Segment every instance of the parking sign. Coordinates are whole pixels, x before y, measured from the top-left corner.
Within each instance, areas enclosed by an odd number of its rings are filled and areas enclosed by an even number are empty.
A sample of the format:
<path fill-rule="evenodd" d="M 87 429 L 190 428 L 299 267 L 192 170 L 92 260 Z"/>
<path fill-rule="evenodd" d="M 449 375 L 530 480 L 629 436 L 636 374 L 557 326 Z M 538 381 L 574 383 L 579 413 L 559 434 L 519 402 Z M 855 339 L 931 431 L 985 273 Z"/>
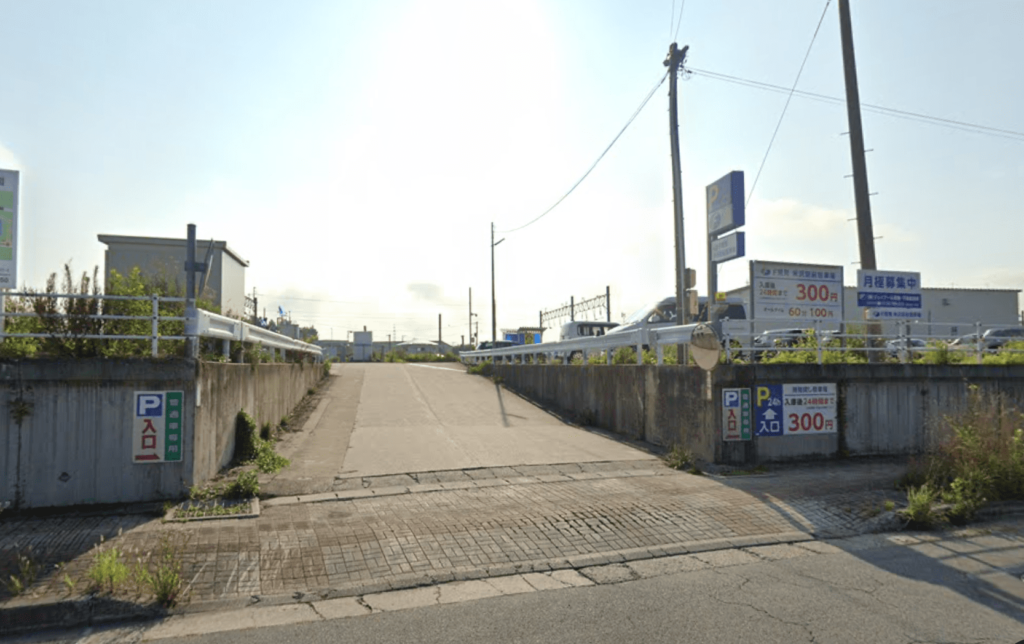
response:
<path fill-rule="evenodd" d="M 132 440 L 133 444 L 133 462 L 140 463 L 181 462 L 183 451 L 183 391 L 170 391 L 168 392 L 135 392 L 133 410 Z"/>

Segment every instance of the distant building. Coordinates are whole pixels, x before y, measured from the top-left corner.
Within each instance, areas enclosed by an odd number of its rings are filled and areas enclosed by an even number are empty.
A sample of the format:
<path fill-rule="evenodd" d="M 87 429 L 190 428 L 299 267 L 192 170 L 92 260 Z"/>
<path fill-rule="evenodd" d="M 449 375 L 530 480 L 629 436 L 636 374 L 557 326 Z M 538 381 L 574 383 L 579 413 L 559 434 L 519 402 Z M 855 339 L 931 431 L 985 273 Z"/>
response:
<path fill-rule="evenodd" d="M 126 276 L 137 266 L 144 276 L 165 279 L 184 290 L 186 279 L 184 267 L 187 249 L 185 239 L 123 236 L 99 234 L 97 239 L 106 245 L 104 275 L 109 277 L 111 269 Z M 200 296 L 211 300 L 214 305 L 218 306 L 222 314 L 241 316 L 245 314 L 245 269 L 250 263 L 232 250 L 225 241 L 214 241 L 210 255 L 206 288 Z M 203 262 L 211 242 L 199 240 L 197 244 L 197 261 Z"/>
<path fill-rule="evenodd" d="M 997 326 L 1013 326 L 1021 323 L 1018 303 L 1019 289 L 925 288 L 921 289 L 922 301 L 922 318 L 904 327 L 904 331 L 915 337 L 928 337 L 951 338 L 974 332 L 976 323 L 980 323 L 982 330 Z M 865 309 L 857 306 L 857 286 L 844 286 L 843 304 L 844 316 L 848 322 L 864 319 Z M 755 320 L 755 330 L 795 327 L 811 327 L 806 321 L 773 320 Z M 727 291 L 727 295 L 740 297 L 750 312 L 750 286 Z M 892 320 L 881 320 L 884 334 L 894 334 L 898 332 L 897 326 L 899 322 Z M 822 329 L 833 329 L 839 327 L 837 321 L 824 323 Z"/>
<path fill-rule="evenodd" d="M 430 340 L 412 340 L 395 344 L 392 348 L 396 351 L 400 351 L 410 355 L 415 354 L 426 354 L 443 355 L 452 351 L 452 347 L 446 343 Z"/>

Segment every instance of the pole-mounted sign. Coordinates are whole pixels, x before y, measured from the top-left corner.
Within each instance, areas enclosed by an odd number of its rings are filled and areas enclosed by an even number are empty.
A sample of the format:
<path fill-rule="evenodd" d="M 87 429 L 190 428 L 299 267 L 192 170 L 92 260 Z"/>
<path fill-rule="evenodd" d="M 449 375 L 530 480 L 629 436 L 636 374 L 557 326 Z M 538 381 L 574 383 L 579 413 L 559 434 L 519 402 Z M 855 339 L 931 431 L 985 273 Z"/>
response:
<path fill-rule="evenodd" d="M 711 303 L 718 301 L 717 284 L 717 264 L 745 256 L 745 233 L 739 231 L 729 235 L 723 235 L 745 225 L 745 204 L 744 173 L 740 171 L 733 171 L 706 187 L 707 207 L 708 306 L 707 321 L 715 321 L 714 308 Z"/>
<path fill-rule="evenodd" d="M 16 289 L 17 277 L 17 235 L 19 200 L 19 171 L 0 170 L 0 289 Z"/>

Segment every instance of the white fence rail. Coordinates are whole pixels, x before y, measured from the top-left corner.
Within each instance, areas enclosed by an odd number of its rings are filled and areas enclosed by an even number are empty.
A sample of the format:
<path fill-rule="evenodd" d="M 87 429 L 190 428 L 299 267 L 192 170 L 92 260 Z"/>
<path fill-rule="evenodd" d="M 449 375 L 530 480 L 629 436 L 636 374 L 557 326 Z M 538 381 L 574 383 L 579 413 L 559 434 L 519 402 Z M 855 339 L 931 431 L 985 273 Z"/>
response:
<path fill-rule="evenodd" d="M 791 339 L 780 337 L 779 343 L 759 344 L 754 341 L 765 331 L 778 330 L 761 328 L 756 321 L 727 321 L 716 328 L 720 338 L 725 361 L 754 361 L 780 353 L 815 351 L 817 364 L 821 364 L 836 353 L 866 355 L 871 352 L 905 363 L 930 352 L 947 351 L 964 352 L 980 365 L 985 355 L 995 352 L 980 341 L 984 330 L 1014 325 L 995 325 L 978 322 L 929 324 L 904 321 L 895 325 L 896 332 L 869 334 L 872 321 L 858 320 L 826 324 L 818 322 L 789 328 L 801 328 L 814 333 L 805 335 L 802 342 L 790 344 Z M 542 355 L 548 364 L 568 363 L 573 356 L 582 356 L 585 365 L 592 354 L 604 353 L 606 363 L 611 364 L 615 349 L 626 347 L 635 349 L 637 364 L 643 364 L 643 348 L 654 350 L 657 364 L 663 364 L 665 346 L 690 343 L 696 324 L 682 326 L 654 327 L 648 330 L 648 343 L 645 347 L 642 330 L 560 341 L 460 353 L 462 362 L 475 363 L 488 360 L 537 363 Z M 979 340 L 971 344 L 949 346 L 952 337 L 922 333 L 935 328 L 970 330 Z M 926 346 L 907 346 L 910 339 L 926 340 Z M 1024 354 L 1024 350 L 1002 347 L 999 351 Z M 1010 340 L 1024 341 L 1023 337 Z"/>
<path fill-rule="evenodd" d="M 103 295 L 7 292 L 0 294 L 0 343 L 6 338 L 59 338 L 69 340 L 136 340 L 149 341 L 151 356 L 159 355 L 159 342 L 207 338 L 223 340 L 222 350 L 225 356 L 230 355 L 230 341 L 256 344 L 273 351 L 281 351 L 283 356 L 289 351 L 311 355 L 320 360 L 323 356 L 323 348 L 254 325 L 199 309 L 194 309 L 194 316 L 161 314 L 161 305 L 166 303 L 183 304 L 187 301 L 180 297 Z M 59 313 L 39 314 L 33 311 L 7 312 L 4 303 L 5 297 L 37 298 L 51 298 L 69 300 L 98 300 L 98 313 Z M 98 321 L 99 333 L 55 332 L 42 332 L 24 333 L 7 331 L 7 320 L 39 317 Z M 148 315 L 124 315 L 103 313 L 105 302 L 150 302 Z M 127 334 L 102 323 L 106 321 L 149 321 L 148 334 Z M 182 322 L 181 334 L 162 334 L 160 324 L 168 322 Z"/>

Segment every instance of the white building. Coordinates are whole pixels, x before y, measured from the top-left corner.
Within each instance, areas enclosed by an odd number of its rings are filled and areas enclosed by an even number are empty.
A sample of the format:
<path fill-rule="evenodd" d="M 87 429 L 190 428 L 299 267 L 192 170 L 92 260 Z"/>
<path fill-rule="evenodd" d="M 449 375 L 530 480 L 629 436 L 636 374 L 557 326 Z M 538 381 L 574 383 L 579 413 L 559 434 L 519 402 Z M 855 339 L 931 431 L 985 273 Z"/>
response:
<path fill-rule="evenodd" d="M 137 266 L 144 276 L 164 278 L 180 287 L 183 293 L 186 282 L 185 265 L 187 248 L 185 239 L 123 236 L 99 234 L 97 239 L 106 245 L 104 275 L 109 277 L 111 269 L 126 276 Z M 210 255 L 206 288 L 199 296 L 211 300 L 220 310 L 222 314 L 241 316 L 245 314 L 245 269 L 250 263 L 228 247 L 226 241 L 214 241 Z M 197 262 L 203 262 L 211 242 L 199 240 L 197 244 Z"/>

